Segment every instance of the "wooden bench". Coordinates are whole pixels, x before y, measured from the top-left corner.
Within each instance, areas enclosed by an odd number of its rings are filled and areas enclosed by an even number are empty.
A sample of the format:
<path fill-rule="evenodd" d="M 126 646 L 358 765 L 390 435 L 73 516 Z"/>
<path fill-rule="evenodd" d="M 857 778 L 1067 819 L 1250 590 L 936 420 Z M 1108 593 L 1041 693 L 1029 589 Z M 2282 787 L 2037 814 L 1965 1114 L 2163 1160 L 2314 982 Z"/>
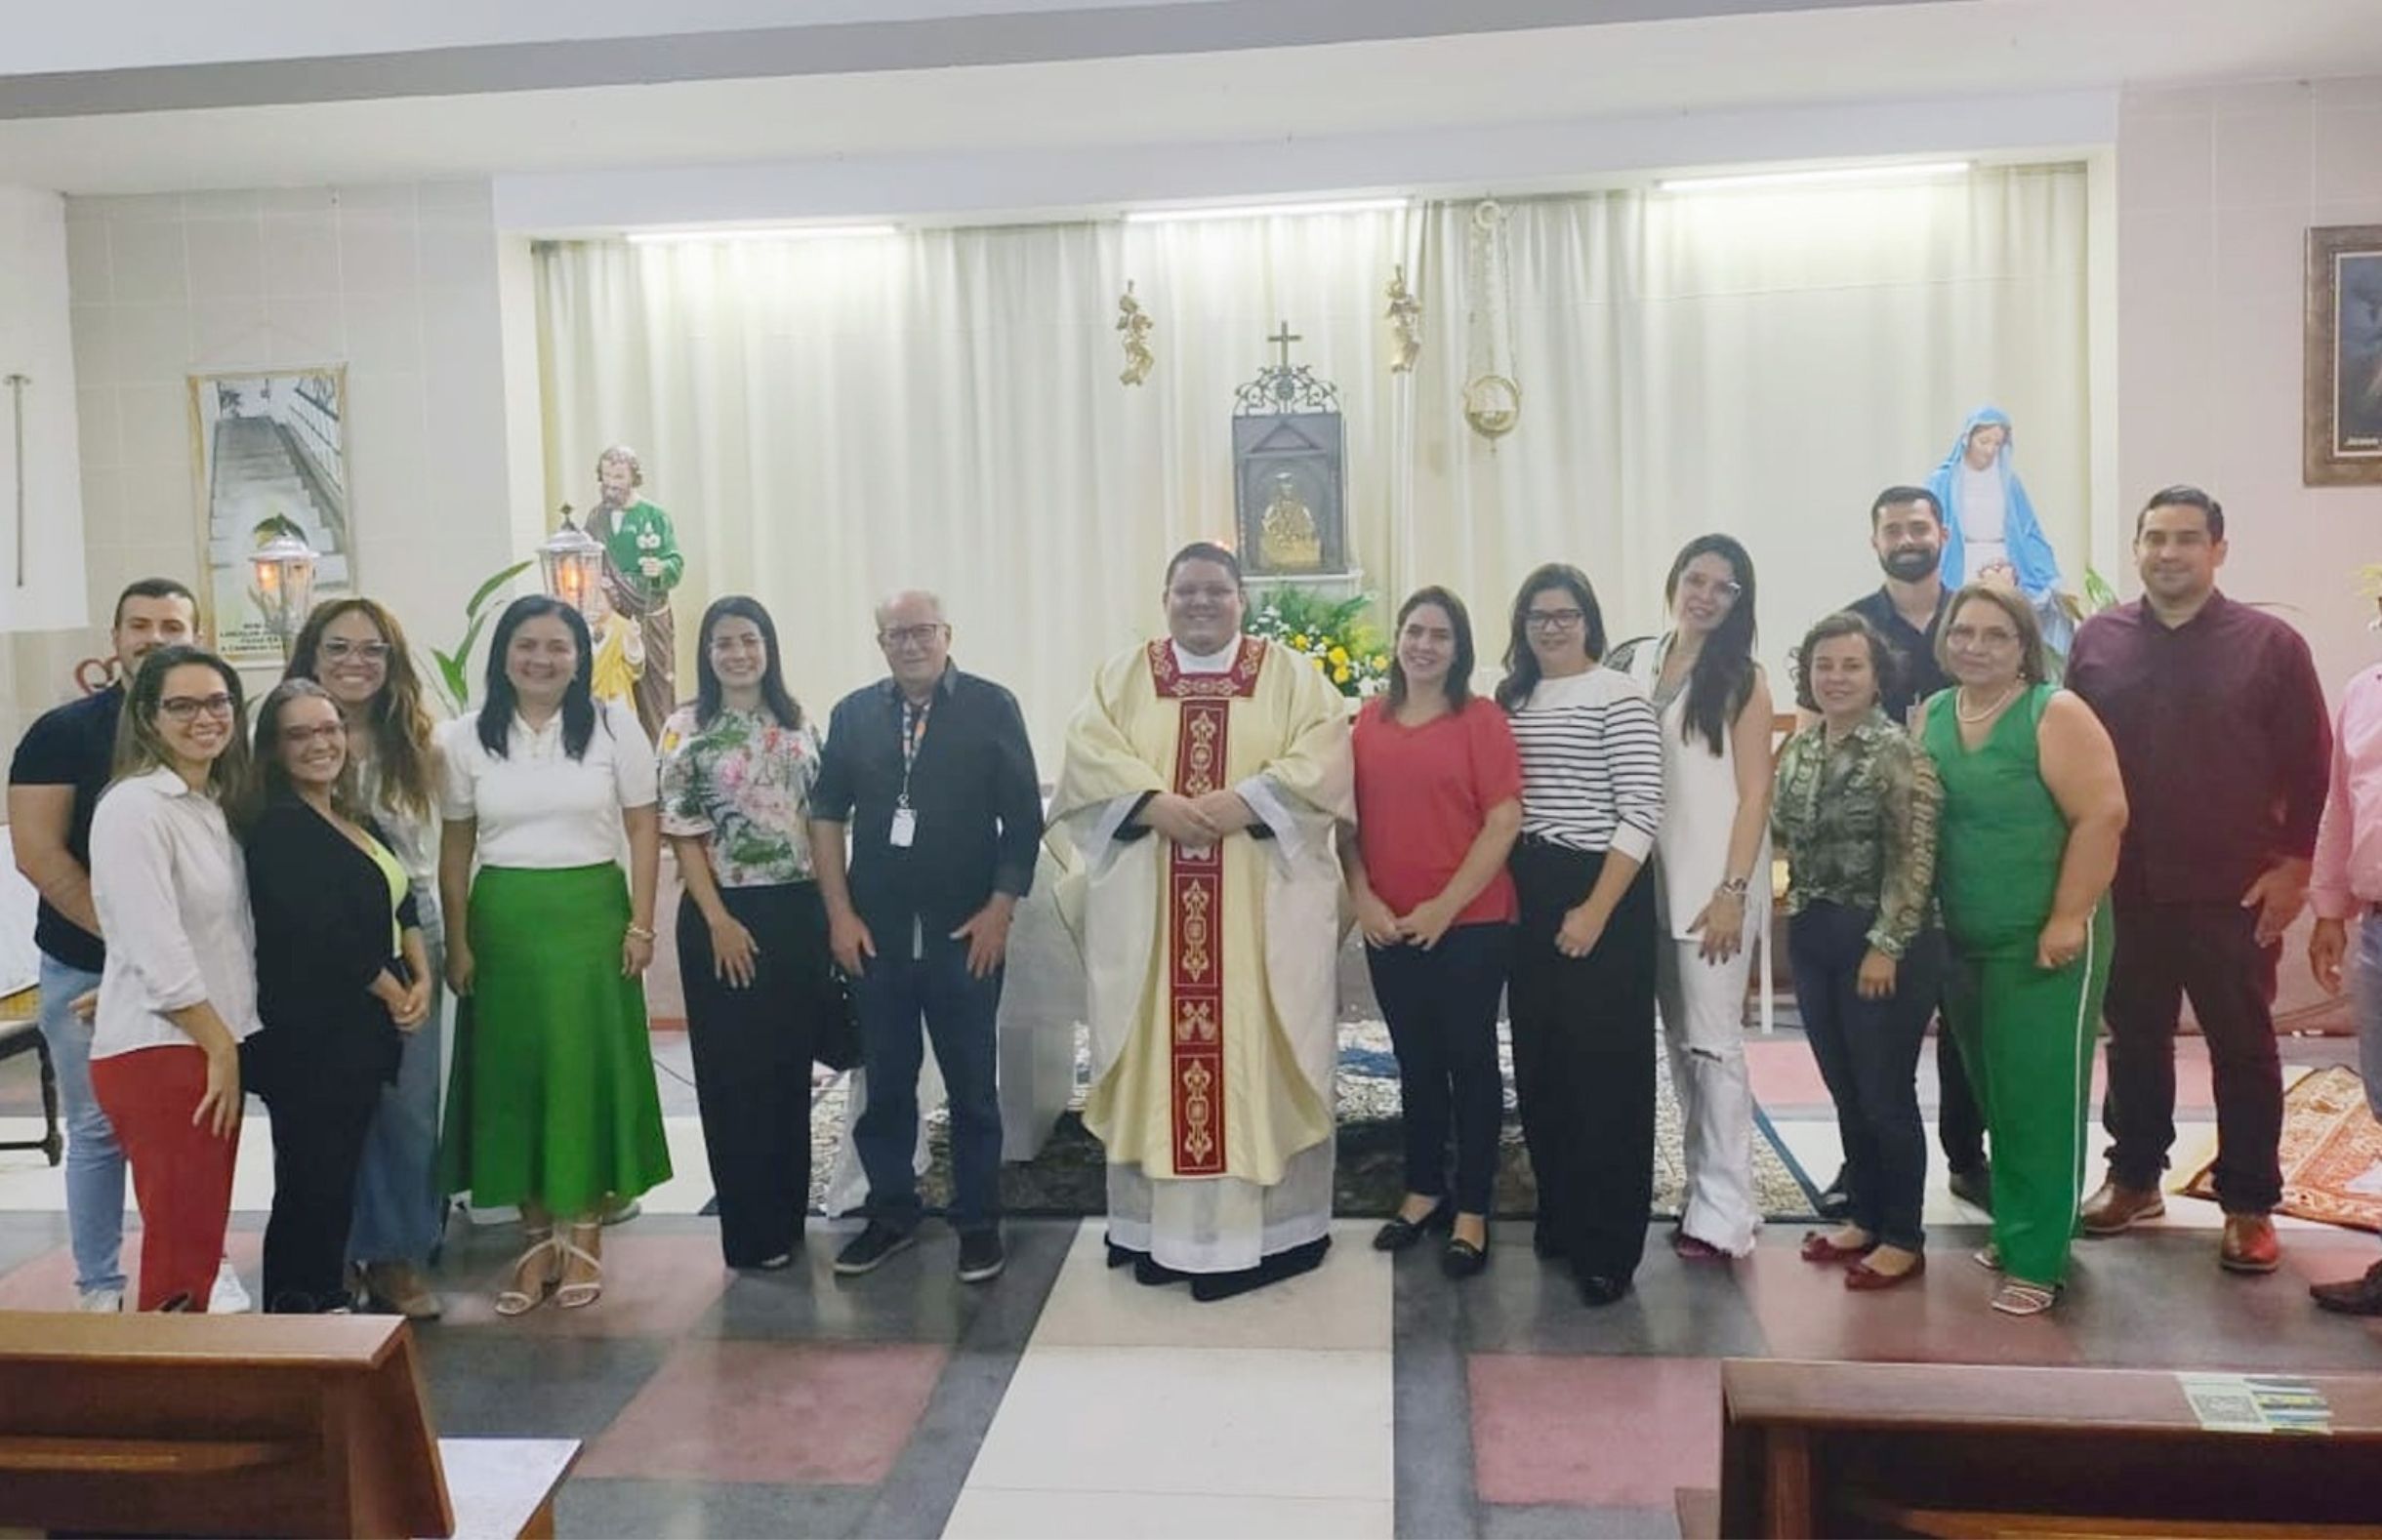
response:
<path fill-rule="evenodd" d="M 2308 1376 L 2329 1416 L 2329 1433 L 2235 1433 L 2204 1427 L 2177 1374 L 2155 1371 L 1732 1359 L 1723 1365 L 1723 1447 L 1717 1533 L 1728 1536 L 2382 1536 L 2382 1375 Z"/>
<path fill-rule="evenodd" d="M 553 1534 L 552 1497 L 578 1451 L 573 1440 L 434 1440 L 411 1331 L 398 1317 L 35 1314 L 0 1314 L 0 1525 L 93 1532 L 429 1536 Z"/>

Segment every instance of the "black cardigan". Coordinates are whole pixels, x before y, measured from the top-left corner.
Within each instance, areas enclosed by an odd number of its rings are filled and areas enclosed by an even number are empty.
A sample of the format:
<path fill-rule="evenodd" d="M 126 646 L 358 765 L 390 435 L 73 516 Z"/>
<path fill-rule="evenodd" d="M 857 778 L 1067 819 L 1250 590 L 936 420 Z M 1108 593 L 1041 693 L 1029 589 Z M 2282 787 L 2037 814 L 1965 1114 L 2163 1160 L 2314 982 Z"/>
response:
<path fill-rule="evenodd" d="M 293 796 L 269 803 L 247 831 L 245 845 L 247 878 L 256 934 L 259 1015 L 263 1025 L 250 1053 L 267 1073 L 258 1089 L 269 1093 L 274 1078 L 349 1071 L 393 1078 L 403 1041 L 384 1002 L 367 992 L 384 968 L 402 980 L 407 972 L 390 947 L 391 910 L 387 877 L 377 864 L 329 821 Z M 409 892 L 393 912 L 400 927 L 419 926 L 416 903 Z M 366 820 L 363 828 L 387 844 L 377 826 Z"/>

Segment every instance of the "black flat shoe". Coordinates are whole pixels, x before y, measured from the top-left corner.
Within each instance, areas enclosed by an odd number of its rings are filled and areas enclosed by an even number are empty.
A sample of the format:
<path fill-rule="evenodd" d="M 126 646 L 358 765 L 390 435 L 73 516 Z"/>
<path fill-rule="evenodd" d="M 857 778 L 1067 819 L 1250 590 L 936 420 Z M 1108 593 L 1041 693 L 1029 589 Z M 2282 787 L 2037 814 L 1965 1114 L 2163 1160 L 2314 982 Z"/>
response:
<path fill-rule="evenodd" d="M 1599 1308 L 1616 1303 L 1627 1294 L 1631 1286 L 1629 1280 L 1601 1275 L 1582 1275 L 1579 1280 L 1579 1287 L 1583 1303 L 1592 1308 Z"/>
<path fill-rule="evenodd" d="M 1402 1252 L 1417 1244 L 1427 1232 L 1452 1230 L 1456 1210 L 1452 1199 L 1443 1199 L 1419 1220 L 1411 1221 L 1396 1214 L 1379 1228 L 1372 1241 L 1373 1249 L 1385 1252 Z"/>
<path fill-rule="evenodd" d="M 1487 1267 L 1490 1257 L 1488 1244 L 1476 1246 L 1463 1238 L 1452 1237 L 1447 1243 L 1441 1254 L 1441 1270 L 1447 1277 L 1458 1280 L 1476 1276 Z"/>

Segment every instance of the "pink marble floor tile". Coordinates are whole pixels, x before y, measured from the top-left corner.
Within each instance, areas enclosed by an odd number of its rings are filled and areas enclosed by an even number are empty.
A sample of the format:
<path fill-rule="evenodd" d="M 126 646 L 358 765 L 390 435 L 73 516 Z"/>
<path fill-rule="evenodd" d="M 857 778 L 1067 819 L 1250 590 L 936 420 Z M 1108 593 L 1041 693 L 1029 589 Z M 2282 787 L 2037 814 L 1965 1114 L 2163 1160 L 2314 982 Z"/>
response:
<path fill-rule="evenodd" d="M 707 1234 L 639 1236 L 607 1230 L 602 1239 L 603 1294 L 590 1307 L 565 1310 L 551 1301 L 511 1320 L 496 1316 L 493 1297 L 512 1272 L 510 1258 L 443 1289 L 450 1325 L 500 1323 L 508 1330 L 550 1336 L 678 1336 L 714 1306 L 729 1282 L 715 1236 Z"/>
<path fill-rule="evenodd" d="M 883 1482 L 917 1425 L 948 1358 L 944 1347 L 921 1344 L 828 1345 L 697 1340 L 676 1349 L 585 1456 L 575 1473 L 582 1476 L 868 1485 Z"/>
<path fill-rule="evenodd" d="M 1748 1074 L 1755 1099 L 1765 1110 L 1831 1106 L 1831 1099 L 1807 1043 L 1799 1036 L 1765 1041 L 1751 1038 L 1745 1046 Z"/>
<path fill-rule="evenodd" d="M 0 1277 L 0 1311 L 67 1311 L 76 1307 L 75 1272 L 70 1249 L 62 1245 L 26 1261 Z M 262 1233 L 257 1231 L 231 1231 L 226 1236 L 226 1249 L 253 1298 L 261 1292 Z M 123 1238 L 121 1265 L 127 1278 L 128 1307 L 139 1288 L 141 1230 L 129 1223 Z"/>
<path fill-rule="evenodd" d="M 1668 1509 L 1680 1486 L 1710 1487 L 1718 1480 L 1720 1417 L 1718 1359 L 1643 1357 L 1552 1357 L 1490 1354 L 1468 1359 L 1476 1485 L 1482 1502 L 1500 1504 L 1557 1504 Z"/>

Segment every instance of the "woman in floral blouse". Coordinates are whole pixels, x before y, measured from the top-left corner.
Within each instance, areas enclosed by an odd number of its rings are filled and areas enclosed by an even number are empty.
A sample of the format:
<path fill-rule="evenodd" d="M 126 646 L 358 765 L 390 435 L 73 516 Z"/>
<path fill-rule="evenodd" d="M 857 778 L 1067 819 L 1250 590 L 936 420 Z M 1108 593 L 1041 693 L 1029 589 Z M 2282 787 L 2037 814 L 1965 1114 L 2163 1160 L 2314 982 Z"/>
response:
<path fill-rule="evenodd" d="M 1931 898 L 1942 793 L 1930 757 L 1877 704 L 1898 663 L 1879 634 L 1856 614 L 1829 615 L 1812 628 L 1795 656 L 1798 705 L 1820 717 L 1787 742 L 1778 766 L 1772 828 L 1789 862 L 1789 949 L 1797 999 L 1808 1039 L 1836 1106 L 1852 1207 L 1849 1221 L 1833 1233 L 1807 1235 L 1801 1256 L 1817 1263 L 1850 1263 L 1844 1283 L 1851 1289 L 1885 1289 L 1924 1272 L 1922 1207 L 1927 1143 L 1914 1082 L 1919 1050 L 1936 1004 L 1945 958 Z"/>
<path fill-rule="evenodd" d="M 715 601 L 704 615 L 697 648 L 698 699 L 668 717 L 660 739 L 661 827 L 673 847 L 684 885 L 677 930 L 700 1112 L 718 1202 L 724 1259 L 730 1267 L 774 1270 L 788 1266 L 801 1237 L 810 1181 L 809 1073 L 822 1008 L 830 997 L 827 930 L 807 835 L 808 801 L 822 744 L 784 685 L 776 628 L 764 607 L 748 596 L 727 596 Z"/>

